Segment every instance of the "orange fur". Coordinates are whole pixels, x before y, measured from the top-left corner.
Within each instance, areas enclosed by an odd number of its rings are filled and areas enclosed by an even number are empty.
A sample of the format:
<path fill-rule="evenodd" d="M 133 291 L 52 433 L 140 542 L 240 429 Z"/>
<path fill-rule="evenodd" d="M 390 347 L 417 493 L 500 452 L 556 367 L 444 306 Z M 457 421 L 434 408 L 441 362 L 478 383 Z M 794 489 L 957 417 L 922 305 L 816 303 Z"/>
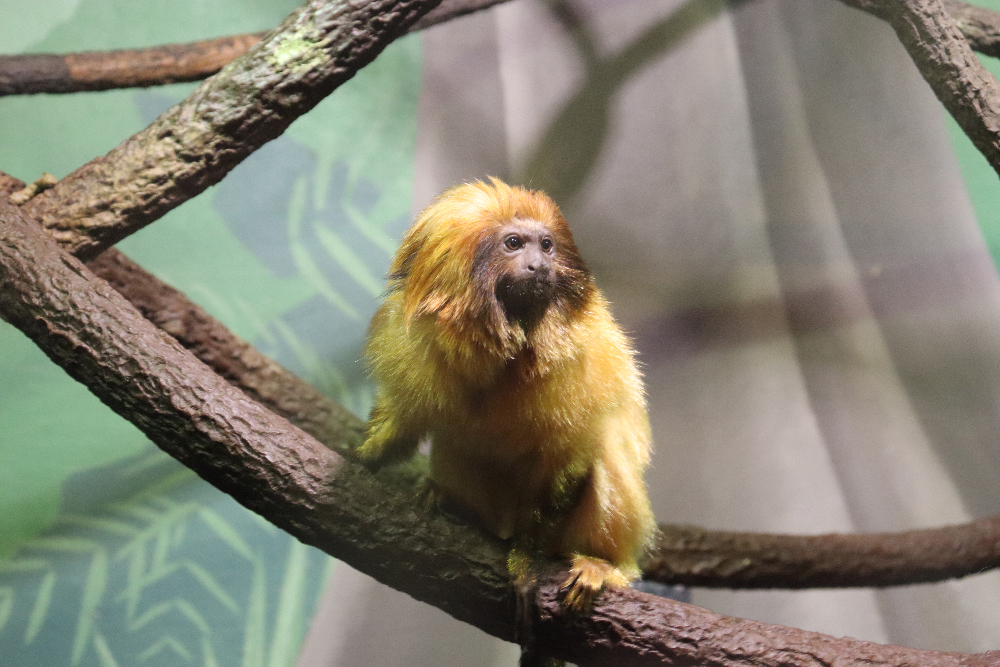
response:
<path fill-rule="evenodd" d="M 577 251 L 565 221 L 556 205 L 543 193 L 509 186 L 495 179 L 489 184 L 478 182 L 450 188 L 424 210 L 407 233 L 391 267 L 389 293 L 371 323 L 366 352 L 378 389 L 361 458 L 377 465 L 411 457 L 422 437 L 431 437 L 430 480 L 435 489 L 492 533 L 551 554 L 574 558 L 566 604 L 584 609 L 604 584 L 622 586 L 639 577 L 638 560 L 651 539 L 654 525 L 642 475 L 649 458 L 650 432 L 641 379 L 629 341 L 617 326 Z M 529 326 L 508 317 L 493 290 L 503 270 L 501 261 L 488 255 L 501 228 L 512 221 L 540 223 L 555 242 L 553 269 L 559 284 L 541 316 Z"/>

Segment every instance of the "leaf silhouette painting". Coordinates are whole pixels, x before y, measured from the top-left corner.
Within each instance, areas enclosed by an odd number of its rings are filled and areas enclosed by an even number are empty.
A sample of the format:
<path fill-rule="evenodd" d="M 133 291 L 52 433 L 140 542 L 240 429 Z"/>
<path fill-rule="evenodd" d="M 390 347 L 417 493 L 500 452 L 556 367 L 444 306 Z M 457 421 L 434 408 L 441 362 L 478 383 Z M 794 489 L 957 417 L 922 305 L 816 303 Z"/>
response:
<path fill-rule="evenodd" d="M 23 545 L 0 565 L 0 665 L 52 664 L 86 667 L 204 665 L 241 665 L 245 667 L 274 667 L 293 665 L 332 560 L 320 552 L 302 544 L 245 509 L 158 450 L 151 449 L 145 454 L 72 476 L 65 487 L 66 502 L 53 528 Z"/>
<path fill-rule="evenodd" d="M 392 44 L 379 58 L 297 122 L 282 136 L 263 147 L 235 169 L 217 187 L 211 202 L 230 232 L 275 279 L 298 284 L 301 298 L 248 336 L 263 351 L 357 413 L 365 414 L 370 399 L 361 358 L 364 332 L 385 287 L 385 275 L 399 239 L 408 226 L 416 133 L 416 107 L 420 84 L 420 42 L 415 35 Z"/>

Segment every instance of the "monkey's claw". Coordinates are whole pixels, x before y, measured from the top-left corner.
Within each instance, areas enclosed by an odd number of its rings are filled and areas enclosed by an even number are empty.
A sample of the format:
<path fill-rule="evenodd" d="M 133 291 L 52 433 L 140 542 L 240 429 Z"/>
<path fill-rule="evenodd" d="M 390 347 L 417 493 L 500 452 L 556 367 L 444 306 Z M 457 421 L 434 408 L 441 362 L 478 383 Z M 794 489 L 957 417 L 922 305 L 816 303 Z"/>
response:
<path fill-rule="evenodd" d="M 586 612 L 591 608 L 597 596 L 605 585 L 621 588 L 628 586 L 628 578 L 616 567 L 611 563 L 602 559 L 580 555 L 575 555 L 568 576 L 559 589 L 566 592 L 562 605 L 573 612 Z"/>

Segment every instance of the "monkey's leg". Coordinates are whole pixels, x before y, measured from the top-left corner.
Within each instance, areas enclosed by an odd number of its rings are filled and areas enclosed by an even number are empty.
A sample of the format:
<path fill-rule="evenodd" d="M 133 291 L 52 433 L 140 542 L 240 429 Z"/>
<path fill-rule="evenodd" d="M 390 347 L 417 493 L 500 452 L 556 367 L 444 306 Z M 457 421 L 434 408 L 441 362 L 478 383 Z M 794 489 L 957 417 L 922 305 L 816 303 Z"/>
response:
<path fill-rule="evenodd" d="M 375 470 L 389 464 L 403 461 L 412 457 L 416 451 L 420 440 L 419 434 L 405 427 L 393 409 L 378 399 L 371 413 L 367 428 L 364 443 L 357 449 L 357 456 L 369 468 Z"/>
<path fill-rule="evenodd" d="M 567 608 L 580 612 L 589 610 L 600 591 L 606 585 L 619 588 L 626 588 L 632 579 L 615 565 L 604 559 L 578 554 L 574 554 L 569 576 L 563 583 L 560 589 L 567 591 L 563 603 Z"/>
<path fill-rule="evenodd" d="M 623 588 L 640 575 L 637 559 L 644 549 L 651 533 L 653 519 L 642 479 L 638 472 L 618 465 L 614 456 L 596 462 L 577 503 L 570 512 L 564 525 L 560 552 L 572 556 L 571 573 L 561 588 L 567 591 L 564 604 L 567 608 L 583 612 L 589 608 L 604 585 Z"/>

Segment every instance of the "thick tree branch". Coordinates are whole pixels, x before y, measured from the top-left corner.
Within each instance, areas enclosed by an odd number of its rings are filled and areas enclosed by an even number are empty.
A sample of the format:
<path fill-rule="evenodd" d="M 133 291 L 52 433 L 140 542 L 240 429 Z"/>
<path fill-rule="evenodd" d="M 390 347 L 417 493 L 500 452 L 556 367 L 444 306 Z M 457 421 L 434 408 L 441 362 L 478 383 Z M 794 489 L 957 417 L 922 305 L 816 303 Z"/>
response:
<path fill-rule="evenodd" d="M 182 44 L 174 44 L 138 49 L 86 52 L 61 55 L 55 54 L 31 54 L 0 56 L 0 96 L 46 93 L 66 93 L 152 86 L 205 79 L 242 54 L 266 34 L 262 32 L 236 35 Z M 441 4 L 410 27 L 409 32 L 421 30 L 508 0 L 442 0 Z"/>
<path fill-rule="evenodd" d="M 985 68 L 972 51 L 968 42 L 940 0 L 841 0 L 847 4 L 881 17 L 891 25 L 921 73 L 939 99 L 995 170 L 1000 174 L 1000 84 Z"/>
<path fill-rule="evenodd" d="M 310 0 L 259 42 L 147 127 L 101 158 L 91 161 L 24 205 L 25 212 L 51 230 L 55 237 L 78 257 L 89 258 L 211 186 L 260 146 L 280 135 L 293 120 L 310 109 L 369 62 L 441 0 Z"/>
<path fill-rule="evenodd" d="M 88 263 L 88 268 L 106 281 L 128 300 L 148 319 L 169 334 L 222 377 L 277 414 L 282 416 L 326 445 L 344 454 L 359 444 L 365 424 L 349 411 L 267 357 L 230 331 L 180 292 L 160 281 L 112 247 Z"/>
<path fill-rule="evenodd" d="M 472 529 L 415 508 L 408 498 L 381 484 L 359 466 L 350 463 L 231 386 L 147 320 L 118 293 L 66 253 L 14 207 L 0 199 L 0 315 L 28 335 L 53 360 L 157 444 L 214 485 L 307 544 L 311 544 L 394 587 L 501 638 L 513 639 L 514 608 L 500 544 Z M 568 616 L 558 604 L 557 578 L 547 577 L 536 599 L 540 619 L 535 633 L 546 651 L 581 665 L 699 664 L 732 667 L 739 665 L 927 665 L 936 667 L 1000 665 L 1000 652 L 970 655 L 885 646 L 720 616 L 699 608 L 632 591 L 607 591 L 590 617 Z"/>

